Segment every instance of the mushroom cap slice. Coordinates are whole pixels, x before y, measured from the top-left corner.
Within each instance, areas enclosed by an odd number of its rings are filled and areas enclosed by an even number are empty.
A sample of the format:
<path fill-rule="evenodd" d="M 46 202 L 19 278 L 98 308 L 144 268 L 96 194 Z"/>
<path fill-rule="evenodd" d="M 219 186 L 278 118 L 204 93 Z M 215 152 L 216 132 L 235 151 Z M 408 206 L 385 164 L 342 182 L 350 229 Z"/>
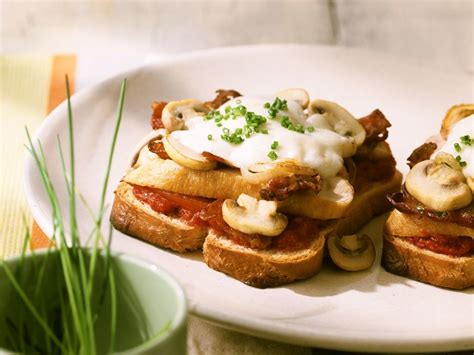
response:
<path fill-rule="evenodd" d="M 363 127 L 354 117 L 354 116 L 345 109 L 336 103 L 329 101 L 318 99 L 312 101 L 309 106 L 309 112 L 312 114 L 320 114 L 324 116 L 334 131 L 341 135 L 353 137 L 357 145 L 358 146 L 362 145 L 366 137 L 366 133 Z"/>
<path fill-rule="evenodd" d="M 185 128 L 185 121 L 190 118 L 200 115 L 207 114 L 210 110 L 210 108 L 200 101 L 196 99 L 184 99 L 186 100 L 173 101 L 169 102 L 163 109 L 162 116 L 162 120 L 163 124 L 168 132 L 171 132 Z"/>
<path fill-rule="evenodd" d="M 222 207 L 222 212 L 224 220 L 233 228 L 247 234 L 258 234 L 266 236 L 276 236 L 282 233 L 288 224 L 288 220 L 286 216 L 277 212 L 277 204 L 272 201 L 258 200 L 242 193 L 236 201 L 229 199 L 225 200 Z"/>
<path fill-rule="evenodd" d="M 315 169 L 305 166 L 299 165 L 295 160 L 289 159 L 286 159 L 275 162 L 257 163 L 241 169 L 242 176 L 248 181 L 252 183 L 259 183 L 266 182 L 272 178 L 280 176 L 300 175 L 313 176 L 318 173 Z"/>
<path fill-rule="evenodd" d="M 289 89 L 283 90 L 276 93 L 275 95 L 281 99 L 290 100 L 297 102 L 302 108 L 302 109 L 306 109 L 309 105 L 310 99 L 308 92 L 304 89 L 300 88 L 291 88 Z"/>
<path fill-rule="evenodd" d="M 196 170 L 211 170 L 215 168 L 217 164 L 215 160 L 209 160 L 200 154 L 197 154 L 186 147 L 176 140 L 169 134 L 162 139 L 164 148 L 166 152 L 173 161 L 184 167 Z"/>
<path fill-rule="evenodd" d="M 371 238 L 366 235 L 347 235 L 341 237 L 333 234 L 328 237 L 328 249 L 330 257 L 335 264 L 342 269 L 348 271 L 358 271 L 370 268 L 374 262 L 375 258 L 375 248 Z"/>
<path fill-rule="evenodd" d="M 472 200 L 472 191 L 466 183 L 466 179 L 461 171 L 455 169 L 444 163 L 437 164 L 432 160 L 425 160 L 415 165 L 408 174 L 406 180 L 406 190 L 419 201 L 433 210 L 440 212 L 455 210 L 466 206 L 470 204 Z"/>
<path fill-rule="evenodd" d="M 450 108 L 446 114 L 442 122 L 440 133 L 442 137 L 446 140 L 450 132 L 452 126 L 457 122 L 473 114 L 474 114 L 474 104 L 460 104 L 462 105 L 457 105 Z"/>

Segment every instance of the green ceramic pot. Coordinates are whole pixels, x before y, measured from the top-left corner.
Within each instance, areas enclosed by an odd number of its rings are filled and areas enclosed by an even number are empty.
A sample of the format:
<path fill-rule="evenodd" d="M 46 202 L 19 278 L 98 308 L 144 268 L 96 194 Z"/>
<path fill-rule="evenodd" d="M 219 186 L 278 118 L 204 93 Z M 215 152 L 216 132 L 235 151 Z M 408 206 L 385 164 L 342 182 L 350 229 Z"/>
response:
<path fill-rule="evenodd" d="M 187 306 L 184 292 L 178 283 L 166 272 L 154 265 L 130 256 L 121 254 L 113 254 L 112 258 L 117 290 L 117 316 L 116 339 L 113 352 L 137 354 L 186 354 L 186 328 Z M 13 319 L 18 313 L 18 309 L 25 306 L 12 286 L 5 273 L 4 267 L 0 265 L 0 353 L 9 353 L 12 349 L 8 349 L 5 328 L 6 324 L 3 320 L 8 318 Z M 22 285 L 33 285 L 32 278 L 37 276 L 37 271 L 46 255 L 46 250 L 32 254 L 27 254 L 24 258 L 16 257 L 6 260 L 5 264 L 19 276 L 19 267 L 23 262 L 22 273 L 20 279 Z M 39 293 L 39 298 L 46 299 L 48 305 L 58 305 L 57 288 L 57 273 L 59 260 L 57 252 L 51 252 L 46 262 L 44 283 Z M 97 347 L 99 353 L 107 353 L 108 345 L 107 341 L 110 330 L 110 315 L 109 302 L 110 298 L 106 296 L 96 323 Z M 104 265 L 104 258 L 100 257 L 98 262 L 97 275 L 103 275 Z"/>

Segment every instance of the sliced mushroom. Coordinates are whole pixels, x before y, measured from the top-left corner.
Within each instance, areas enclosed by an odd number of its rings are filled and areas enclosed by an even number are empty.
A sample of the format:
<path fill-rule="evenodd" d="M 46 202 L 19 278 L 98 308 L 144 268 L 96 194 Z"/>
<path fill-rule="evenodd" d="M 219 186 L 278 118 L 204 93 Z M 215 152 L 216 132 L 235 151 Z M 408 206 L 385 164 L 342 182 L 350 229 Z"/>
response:
<path fill-rule="evenodd" d="M 425 160 L 415 165 L 408 174 L 406 180 L 406 190 L 419 201 L 430 208 L 436 211 L 441 212 L 459 209 L 470 204 L 472 200 L 472 191 L 466 183 L 466 179 L 461 171 L 455 169 L 444 163 L 437 164 L 432 160 Z"/>
<path fill-rule="evenodd" d="M 463 104 L 461 105 L 457 105 L 450 108 L 446 114 L 443 120 L 442 125 L 440 132 L 441 136 L 446 140 L 450 132 L 452 126 L 457 122 L 473 114 L 474 114 L 474 104 Z"/>
<path fill-rule="evenodd" d="M 458 161 L 450 154 L 445 152 L 439 152 L 435 157 L 433 162 L 437 165 L 441 164 L 445 164 L 451 168 L 458 171 L 462 171 L 462 168 Z"/>
<path fill-rule="evenodd" d="M 474 194 L 474 178 L 472 177 L 466 177 L 468 186 L 470 187 L 472 193 Z"/>
<path fill-rule="evenodd" d="M 206 114 L 211 110 L 205 104 L 198 100 L 194 99 L 184 99 L 186 100 L 173 101 L 169 102 L 164 108 L 162 114 L 162 120 L 163 124 L 168 132 L 179 130 L 185 128 L 185 121 L 190 118 L 200 115 Z"/>
<path fill-rule="evenodd" d="M 178 141 L 174 139 L 172 135 L 168 134 L 167 136 L 163 137 L 162 141 L 165 150 L 171 159 L 180 165 L 191 169 L 198 170 L 211 170 L 215 168 L 218 163 L 214 160 L 209 160 L 200 154 L 197 154 L 188 148 L 183 145 Z"/>
<path fill-rule="evenodd" d="M 299 88 L 291 88 L 289 89 L 283 90 L 276 93 L 275 95 L 281 99 L 290 100 L 297 102 L 304 110 L 308 107 L 310 98 L 308 93 L 306 90 Z"/>
<path fill-rule="evenodd" d="M 354 235 L 338 236 L 333 234 L 328 237 L 328 248 L 330 257 L 335 264 L 342 269 L 348 271 L 358 271 L 370 268 L 374 262 L 375 258 L 375 248 L 371 238 L 364 234 L 360 236 L 355 234 Z"/>
<path fill-rule="evenodd" d="M 241 173 L 244 179 L 255 184 L 269 181 L 272 178 L 280 176 L 301 175 L 305 175 L 312 176 L 318 174 L 315 169 L 305 166 L 300 165 L 294 160 L 286 159 L 277 162 L 263 163 L 256 163 L 250 166 L 241 169 Z"/>
<path fill-rule="evenodd" d="M 319 114 L 324 116 L 333 130 L 339 134 L 344 136 L 353 137 L 358 147 L 361 146 L 365 139 L 366 133 L 362 125 L 345 109 L 339 105 L 333 102 L 318 99 L 311 102 L 309 106 L 309 110 L 310 114 Z"/>
<path fill-rule="evenodd" d="M 236 201 L 229 199 L 225 200 L 222 207 L 222 211 L 223 217 L 226 223 L 233 228 L 247 234 L 258 234 L 266 236 L 276 236 L 282 233 L 288 224 L 287 216 L 277 212 L 277 204 L 273 201 L 258 200 L 245 194 L 241 194 Z"/>

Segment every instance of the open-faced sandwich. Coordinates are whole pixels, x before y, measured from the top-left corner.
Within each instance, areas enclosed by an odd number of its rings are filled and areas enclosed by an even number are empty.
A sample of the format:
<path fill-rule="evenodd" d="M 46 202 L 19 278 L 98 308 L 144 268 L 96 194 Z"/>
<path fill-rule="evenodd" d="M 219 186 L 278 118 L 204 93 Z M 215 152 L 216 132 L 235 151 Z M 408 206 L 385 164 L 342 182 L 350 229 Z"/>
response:
<path fill-rule="evenodd" d="M 411 170 L 408 174 L 402 191 L 388 196 L 395 209 L 385 224 L 382 262 L 387 271 L 441 287 L 460 289 L 474 286 L 474 205 L 473 201 L 474 181 L 474 104 L 454 106 L 449 110 L 443 121 L 440 135 L 434 137 L 413 152 L 408 159 Z"/>
<path fill-rule="evenodd" d="M 167 102 L 153 102 L 152 131 L 139 146 L 128 171 L 116 189 L 111 221 L 116 229 L 157 246 L 180 252 L 203 249 L 204 259 L 208 266 L 255 287 L 274 286 L 313 276 L 321 269 L 326 237 L 331 235 L 330 252 L 336 264 L 352 271 L 370 267 L 374 258 L 373 244 L 369 237 L 349 236 L 376 215 L 386 211 L 390 206 L 384 195 L 400 190 L 401 176 L 386 140 L 390 124 L 379 109 L 358 120 L 335 102 L 320 100 L 310 101 L 308 94 L 304 89 L 289 89 L 269 96 L 242 96 L 234 90 L 219 90 L 216 98 L 210 102 L 189 99 Z"/>

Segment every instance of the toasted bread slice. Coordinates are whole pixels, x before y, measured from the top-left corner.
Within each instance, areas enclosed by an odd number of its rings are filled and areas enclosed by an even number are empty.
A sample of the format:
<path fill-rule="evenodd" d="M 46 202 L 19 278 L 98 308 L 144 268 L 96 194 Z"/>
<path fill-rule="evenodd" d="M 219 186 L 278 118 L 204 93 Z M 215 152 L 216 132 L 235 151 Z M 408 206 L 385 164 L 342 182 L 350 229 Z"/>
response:
<path fill-rule="evenodd" d="M 207 228 L 190 226 L 182 221 L 178 218 L 170 217 L 164 214 L 155 212 L 149 205 L 141 202 L 133 196 L 132 186 L 122 181 L 115 192 L 115 199 L 113 205 L 110 219 L 113 226 L 118 230 L 124 233 L 146 241 L 154 245 L 180 252 L 196 250 L 201 248 L 208 233 Z"/>
<path fill-rule="evenodd" d="M 376 215 L 385 212 L 391 207 L 385 197 L 387 193 L 399 190 L 402 177 L 398 170 L 390 180 L 382 182 L 376 182 L 355 197 L 346 216 L 321 231 L 314 241 L 310 248 L 299 252 L 266 252 L 243 247 L 225 238 L 211 233 L 206 239 L 203 248 L 204 258 L 209 267 L 229 275 L 247 284 L 257 287 L 271 287 L 314 276 L 321 268 L 326 236 L 331 233 L 348 234 L 354 233 Z"/>
<path fill-rule="evenodd" d="M 204 259 L 207 265 L 213 269 L 224 273 L 249 285 L 260 288 L 273 287 L 294 281 L 311 277 L 321 269 L 324 251 L 325 237 L 324 232 L 319 234 L 314 240 L 309 248 L 301 251 L 285 252 L 268 251 L 256 250 L 238 245 L 227 239 L 219 236 L 211 231 L 207 237 L 203 249 Z"/>
<path fill-rule="evenodd" d="M 433 220 L 425 216 L 417 214 L 409 214 L 403 213 L 395 209 L 390 215 L 387 221 L 385 228 L 388 234 L 395 235 L 402 237 L 422 237 L 432 235 L 440 235 L 457 237 L 458 236 L 466 236 L 474 238 L 474 229 L 472 228 L 449 222 L 441 222 Z"/>
<path fill-rule="evenodd" d="M 399 191 L 402 179 L 402 174 L 397 170 L 389 180 L 374 182 L 360 193 L 356 192 L 355 197 L 347 211 L 345 216 L 337 221 L 334 232 L 339 235 L 345 235 L 354 233 L 374 217 L 387 211 L 392 207 L 386 197 L 387 194 Z"/>
<path fill-rule="evenodd" d="M 455 289 L 463 289 L 474 286 L 474 256 L 460 257 L 453 257 L 433 252 L 420 248 L 401 237 L 389 234 L 387 226 L 384 231 L 382 263 L 386 270 L 394 274 L 410 278 L 437 286 Z"/>

